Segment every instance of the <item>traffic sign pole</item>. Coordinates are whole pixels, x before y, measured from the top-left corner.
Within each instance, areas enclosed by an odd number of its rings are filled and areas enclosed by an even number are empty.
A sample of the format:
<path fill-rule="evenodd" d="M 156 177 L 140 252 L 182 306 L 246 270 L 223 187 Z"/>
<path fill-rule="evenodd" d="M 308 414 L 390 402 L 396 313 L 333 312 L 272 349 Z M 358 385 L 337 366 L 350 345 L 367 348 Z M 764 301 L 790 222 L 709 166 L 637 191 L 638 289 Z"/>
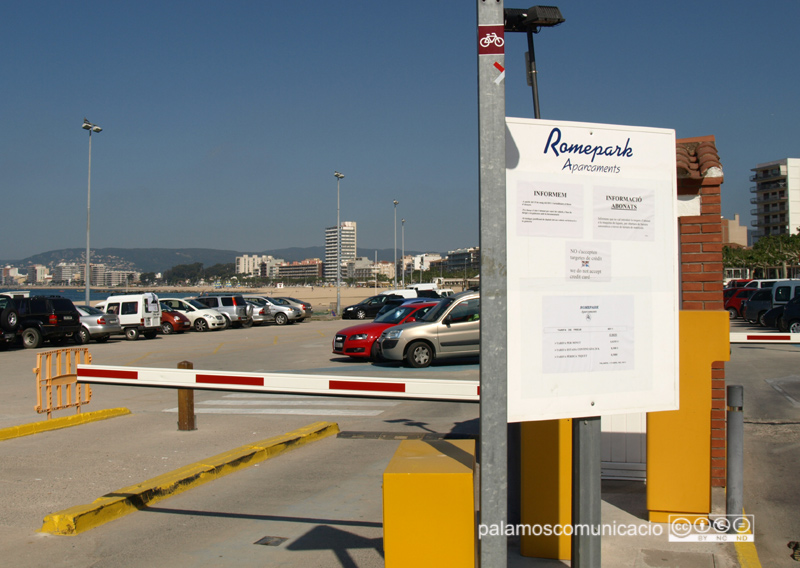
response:
<path fill-rule="evenodd" d="M 504 11 L 502 0 L 477 0 L 478 42 L 480 237 L 481 271 L 480 366 L 481 395 L 480 410 L 480 524 L 487 528 L 480 542 L 480 565 L 486 567 L 505 566 L 507 562 L 507 536 L 496 528 L 507 522 L 508 469 L 507 464 L 507 370 L 506 349 L 507 327 L 506 224 Z"/>

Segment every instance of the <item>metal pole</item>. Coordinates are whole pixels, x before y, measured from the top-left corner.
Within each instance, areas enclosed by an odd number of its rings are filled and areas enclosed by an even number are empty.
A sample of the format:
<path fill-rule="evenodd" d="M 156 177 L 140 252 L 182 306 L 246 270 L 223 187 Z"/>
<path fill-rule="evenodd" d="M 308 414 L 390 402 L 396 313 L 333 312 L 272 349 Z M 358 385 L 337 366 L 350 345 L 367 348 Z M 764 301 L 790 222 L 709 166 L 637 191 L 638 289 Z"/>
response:
<path fill-rule="evenodd" d="M 340 285 L 341 269 L 341 234 L 340 211 L 340 180 L 345 176 L 336 170 L 334 174 L 337 179 L 337 263 L 336 270 L 337 292 L 336 313 L 336 317 L 341 317 Z"/>
<path fill-rule="evenodd" d="M 397 287 L 397 267 L 396 244 L 396 211 L 397 201 L 395 200 L 393 201 L 394 207 L 394 229 L 393 233 L 394 243 L 393 247 L 394 263 L 394 267 L 393 288 L 396 289 Z"/>
<path fill-rule="evenodd" d="M 726 466 L 727 477 L 726 482 L 726 507 L 727 519 L 730 523 L 729 533 L 737 534 L 738 525 L 737 521 L 743 513 L 743 439 L 744 435 L 743 416 L 743 385 L 728 385 L 727 390 L 727 443 Z"/>
<path fill-rule="evenodd" d="M 540 118 L 538 87 L 537 73 L 536 69 L 534 48 L 533 35 L 532 31 L 528 28 L 527 33 L 529 67 L 528 71 L 529 75 L 530 83 L 532 87 L 534 110 L 534 117 L 538 119 Z"/>
<path fill-rule="evenodd" d="M 378 273 L 377 254 L 377 249 L 375 252 L 375 260 L 373 272 L 374 280 L 374 287 L 375 293 L 377 296 L 377 277 Z"/>
<path fill-rule="evenodd" d="M 505 64 L 504 41 L 497 41 L 503 38 L 504 13 L 503 0 L 477 0 L 478 33 L 476 39 L 478 55 L 480 249 L 481 297 L 480 334 L 482 339 L 480 349 L 480 523 L 479 531 L 484 533 L 480 541 L 480 565 L 486 568 L 507 566 L 507 538 L 500 529 L 507 521 L 508 504 L 507 445 L 507 376 L 506 345 L 507 341 L 506 216 L 505 129 L 505 82 L 501 74 Z"/>
<path fill-rule="evenodd" d="M 402 283 L 401 287 L 405 289 L 405 279 L 404 281 L 405 273 L 405 269 L 404 234 L 404 227 L 405 219 L 401 219 L 401 263 L 403 267 L 402 270 Z"/>
<path fill-rule="evenodd" d="M 91 284 L 90 261 L 90 211 L 91 189 L 91 168 L 92 130 L 89 128 L 89 150 L 88 173 L 87 209 L 86 243 L 86 256 L 85 261 L 86 265 L 85 270 L 85 305 L 90 306 L 90 288 Z"/>
<path fill-rule="evenodd" d="M 572 568 L 600 568 L 601 562 L 601 417 L 589 417 L 572 419 L 573 441 L 572 468 L 573 474 L 572 503 L 572 519 L 573 533 L 571 542 Z"/>

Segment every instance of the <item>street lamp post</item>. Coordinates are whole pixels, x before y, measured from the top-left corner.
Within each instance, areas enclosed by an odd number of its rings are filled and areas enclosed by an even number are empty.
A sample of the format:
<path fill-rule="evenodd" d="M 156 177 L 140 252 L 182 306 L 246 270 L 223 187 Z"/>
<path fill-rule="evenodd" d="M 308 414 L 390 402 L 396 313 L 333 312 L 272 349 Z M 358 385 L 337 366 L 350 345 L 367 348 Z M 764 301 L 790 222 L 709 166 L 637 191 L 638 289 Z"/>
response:
<path fill-rule="evenodd" d="M 91 155 L 92 141 L 91 136 L 93 132 L 100 133 L 102 128 L 89 122 L 85 117 L 82 128 L 89 131 L 89 150 L 88 173 L 87 208 L 86 243 L 85 272 L 85 304 L 90 306 L 90 287 L 91 283 L 90 260 L 90 213 L 91 191 Z"/>
<path fill-rule="evenodd" d="M 337 179 L 337 265 L 336 269 L 337 279 L 337 296 L 336 311 L 337 317 L 341 317 L 340 308 L 341 304 L 340 297 L 341 256 L 341 235 L 340 212 L 340 191 L 339 193 L 340 181 L 346 176 L 335 170 L 334 175 Z"/>
<path fill-rule="evenodd" d="M 402 287 L 405 288 L 405 280 L 404 282 L 405 270 L 404 235 L 404 227 L 405 219 L 401 219 L 401 264 L 403 265 L 402 274 Z"/>
<path fill-rule="evenodd" d="M 396 200 L 393 201 L 394 207 L 394 288 L 397 289 L 397 257 L 396 250 L 397 246 L 396 237 L 396 208 L 399 202 Z"/>

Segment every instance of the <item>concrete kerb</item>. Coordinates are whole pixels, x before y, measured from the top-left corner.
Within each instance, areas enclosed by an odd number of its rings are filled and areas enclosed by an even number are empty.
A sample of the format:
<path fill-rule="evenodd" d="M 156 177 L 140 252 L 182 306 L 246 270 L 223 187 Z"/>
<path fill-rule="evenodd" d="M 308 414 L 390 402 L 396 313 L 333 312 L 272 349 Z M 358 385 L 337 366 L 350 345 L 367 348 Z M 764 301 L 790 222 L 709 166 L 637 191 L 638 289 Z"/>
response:
<path fill-rule="evenodd" d="M 78 425 L 125 415 L 131 414 L 130 410 L 126 408 L 113 408 L 77 414 L 53 419 L 0 429 L 0 441 L 7 440 L 15 438 Z"/>
<path fill-rule="evenodd" d="M 338 423 L 317 422 L 288 433 L 263 440 L 221 453 L 201 461 L 161 475 L 136 485 L 126 487 L 105 495 L 88 504 L 76 506 L 45 516 L 41 532 L 59 535 L 76 535 L 192 488 L 289 451 L 309 443 L 339 433 Z"/>

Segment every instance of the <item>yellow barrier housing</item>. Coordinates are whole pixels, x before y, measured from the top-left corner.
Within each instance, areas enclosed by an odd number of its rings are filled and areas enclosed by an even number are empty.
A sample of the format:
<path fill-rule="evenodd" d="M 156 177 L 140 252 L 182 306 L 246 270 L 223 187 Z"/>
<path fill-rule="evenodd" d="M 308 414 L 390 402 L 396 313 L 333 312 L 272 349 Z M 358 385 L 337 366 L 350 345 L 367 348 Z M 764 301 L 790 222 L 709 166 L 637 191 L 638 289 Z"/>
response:
<path fill-rule="evenodd" d="M 571 525 L 572 475 L 572 419 L 563 419 L 521 423 L 521 521 L 524 526 L 542 525 Z M 519 539 L 521 556 L 567 560 L 571 560 L 571 536 L 563 534 L 538 535 L 522 534 Z"/>
<path fill-rule="evenodd" d="M 711 416 L 712 406 L 711 363 L 718 361 L 728 361 L 730 356 L 729 329 L 729 315 L 722 311 L 680 311 L 680 410 L 648 413 L 647 420 L 647 504 L 650 522 L 668 522 L 669 516 L 679 514 L 691 521 L 707 517 L 711 510 Z"/>
<path fill-rule="evenodd" d="M 401 442 L 383 475 L 383 513 L 385 564 L 386 568 L 461 567 L 475 567 L 475 521 L 474 484 L 475 440 L 430 441 L 406 440 Z"/>

